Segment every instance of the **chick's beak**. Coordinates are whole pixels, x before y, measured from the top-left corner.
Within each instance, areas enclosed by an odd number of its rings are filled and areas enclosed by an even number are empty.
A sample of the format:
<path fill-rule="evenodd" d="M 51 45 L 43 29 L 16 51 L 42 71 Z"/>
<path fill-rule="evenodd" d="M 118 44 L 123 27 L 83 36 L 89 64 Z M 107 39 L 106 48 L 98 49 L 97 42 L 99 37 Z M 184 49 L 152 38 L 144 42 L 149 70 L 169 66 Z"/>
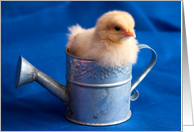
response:
<path fill-rule="evenodd" d="M 125 36 L 131 36 L 135 38 L 136 38 L 135 32 L 132 30 L 126 30 L 124 33 Z"/>

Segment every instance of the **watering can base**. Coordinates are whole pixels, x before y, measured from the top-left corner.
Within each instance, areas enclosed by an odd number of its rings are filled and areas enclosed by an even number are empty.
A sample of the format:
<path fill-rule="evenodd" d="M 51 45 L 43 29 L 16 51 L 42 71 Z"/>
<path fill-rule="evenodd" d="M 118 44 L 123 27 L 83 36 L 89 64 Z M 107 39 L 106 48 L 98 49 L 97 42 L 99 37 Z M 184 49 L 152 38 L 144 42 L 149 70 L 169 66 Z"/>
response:
<path fill-rule="evenodd" d="M 97 123 L 89 123 L 78 121 L 75 120 L 70 118 L 67 116 L 67 112 L 66 111 L 65 117 L 70 121 L 78 124 L 90 126 L 106 126 L 119 124 L 124 122 L 128 120 L 128 118 L 129 120 L 132 114 L 131 115 L 131 111 L 130 111 L 128 116 L 122 120 L 113 122 L 105 123 L 99 123 L 101 122 Z"/>

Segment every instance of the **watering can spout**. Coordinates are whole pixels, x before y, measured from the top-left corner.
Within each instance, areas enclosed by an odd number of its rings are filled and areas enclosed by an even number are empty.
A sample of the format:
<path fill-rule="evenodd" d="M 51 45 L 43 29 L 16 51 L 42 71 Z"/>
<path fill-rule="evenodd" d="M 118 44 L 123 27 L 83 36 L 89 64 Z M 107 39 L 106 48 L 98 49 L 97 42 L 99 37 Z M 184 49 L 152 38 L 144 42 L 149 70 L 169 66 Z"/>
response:
<path fill-rule="evenodd" d="M 24 85 L 31 83 L 35 81 L 39 83 L 41 85 L 51 93 L 59 99 L 64 103 L 67 104 L 69 99 L 67 87 L 59 83 L 47 75 L 40 71 L 31 64 L 20 55 L 18 59 L 16 71 L 15 76 L 15 88 L 17 88 Z"/>

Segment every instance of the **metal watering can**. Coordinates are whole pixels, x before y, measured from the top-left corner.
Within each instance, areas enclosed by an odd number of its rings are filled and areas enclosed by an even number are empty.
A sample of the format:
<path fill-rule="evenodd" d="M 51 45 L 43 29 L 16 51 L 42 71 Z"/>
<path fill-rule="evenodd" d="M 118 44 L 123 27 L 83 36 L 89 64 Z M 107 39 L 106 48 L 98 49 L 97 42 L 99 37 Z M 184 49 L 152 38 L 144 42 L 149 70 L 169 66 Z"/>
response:
<path fill-rule="evenodd" d="M 139 97 L 139 93 L 135 88 L 142 80 L 148 73 L 152 68 L 156 62 L 157 56 L 154 50 L 148 46 L 144 44 L 138 45 L 139 49 L 147 48 L 152 51 L 152 57 L 150 62 L 136 80 L 135 80 L 131 86 L 132 72 L 132 64 L 125 67 L 120 67 L 113 69 L 96 66 L 95 61 L 79 58 L 71 55 L 66 51 L 66 86 L 64 86 L 53 79 L 47 75 L 37 69 L 21 56 L 19 58 L 17 64 L 15 80 L 15 88 L 28 84 L 35 81 L 37 82 L 54 95 L 64 103 L 65 103 L 67 107 L 66 114 L 65 113 L 67 119 L 73 122 L 84 125 L 97 126 L 102 126 L 118 124 L 128 120 L 131 116 L 130 104 L 130 100 L 134 101 Z M 134 89 L 135 91 L 132 96 L 131 93 Z"/>

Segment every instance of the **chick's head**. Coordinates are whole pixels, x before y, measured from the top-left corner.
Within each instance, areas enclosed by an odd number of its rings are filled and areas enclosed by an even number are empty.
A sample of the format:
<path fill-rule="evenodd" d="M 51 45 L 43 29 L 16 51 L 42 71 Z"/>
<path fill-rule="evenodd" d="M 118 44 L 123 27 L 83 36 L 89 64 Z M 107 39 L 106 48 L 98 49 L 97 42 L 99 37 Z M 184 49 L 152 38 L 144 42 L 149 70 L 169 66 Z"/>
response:
<path fill-rule="evenodd" d="M 98 20 L 96 26 L 96 32 L 97 36 L 101 39 L 105 39 L 110 41 L 114 43 L 120 43 L 123 38 L 128 37 L 136 37 L 134 29 L 135 23 L 133 18 L 129 13 L 122 11 L 110 11 L 101 16 Z"/>

